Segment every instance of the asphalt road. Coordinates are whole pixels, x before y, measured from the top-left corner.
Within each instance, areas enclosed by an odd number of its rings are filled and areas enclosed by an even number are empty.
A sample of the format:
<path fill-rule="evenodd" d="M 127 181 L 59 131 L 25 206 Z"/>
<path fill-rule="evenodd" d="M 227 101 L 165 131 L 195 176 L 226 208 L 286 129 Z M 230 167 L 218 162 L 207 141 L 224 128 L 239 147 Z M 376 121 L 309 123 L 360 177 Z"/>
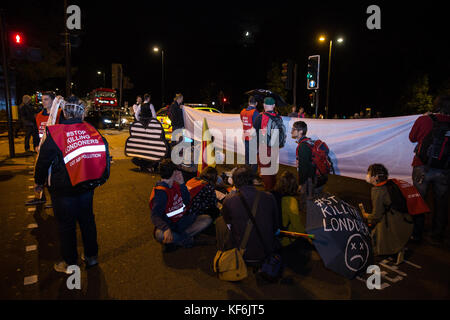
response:
<path fill-rule="evenodd" d="M 18 158 L 0 161 L 0 200 L 2 204 L 0 218 L 0 299 L 206 299 L 281 299 L 285 300 L 300 299 L 450 299 L 450 249 L 448 245 L 438 248 L 425 243 L 418 245 L 410 244 L 407 260 L 413 264 L 403 263 L 395 272 L 390 262 L 380 268 L 385 272 L 382 282 L 386 287 L 382 290 L 368 290 L 364 281 L 358 279 L 348 280 L 325 268 L 318 255 L 304 244 L 286 252 L 287 267 L 283 279 L 278 283 L 267 283 L 251 273 L 248 278 L 238 283 L 221 282 L 212 272 L 212 261 L 216 250 L 214 245 L 202 246 L 165 253 L 152 236 L 153 227 L 148 206 L 148 197 L 159 176 L 141 172 L 125 157 L 115 157 L 108 182 L 96 190 L 94 203 L 99 243 L 99 266 L 88 270 L 81 264 L 81 290 L 69 290 L 66 285 L 67 275 L 56 273 L 52 267 L 59 257 L 59 248 L 56 225 L 52 210 L 41 207 L 31 212 L 24 204 L 28 196 L 32 195 L 32 167 L 35 157 L 22 155 L 18 146 Z M 370 209 L 370 187 L 364 181 L 332 175 L 326 189 L 356 206 L 361 201 Z M 213 227 L 201 237 L 212 238 Z M 79 236 L 79 254 L 83 251 Z M 116 151 L 120 155 L 120 146 L 115 145 Z M 294 169 L 282 167 L 281 171 Z"/>

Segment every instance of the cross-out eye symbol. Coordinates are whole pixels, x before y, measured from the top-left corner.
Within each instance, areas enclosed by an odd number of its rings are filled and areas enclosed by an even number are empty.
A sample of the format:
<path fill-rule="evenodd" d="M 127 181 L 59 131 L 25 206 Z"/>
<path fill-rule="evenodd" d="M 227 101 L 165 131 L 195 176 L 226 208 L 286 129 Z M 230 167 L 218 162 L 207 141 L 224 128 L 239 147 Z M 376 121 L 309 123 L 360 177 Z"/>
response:
<path fill-rule="evenodd" d="M 352 250 L 356 250 L 356 244 L 355 243 L 351 243 L 351 245 L 352 249 L 351 247 Z"/>

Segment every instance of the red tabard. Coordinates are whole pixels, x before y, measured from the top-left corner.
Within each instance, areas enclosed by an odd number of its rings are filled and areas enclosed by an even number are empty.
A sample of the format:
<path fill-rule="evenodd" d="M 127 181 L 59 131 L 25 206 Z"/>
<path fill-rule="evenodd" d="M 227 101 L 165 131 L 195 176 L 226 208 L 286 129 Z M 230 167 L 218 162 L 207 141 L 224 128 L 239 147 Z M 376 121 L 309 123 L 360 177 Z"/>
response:
<path fill-rule="evenodd" d="M 412 185 L 402 180 L 395 179 L 391 179 L 399 188 L 401 192 L 406 200 L 408 211 L 410 215 L 415 215 L 430 212 L 430 210 L 426 203 L 421 196 L 417 189 Z"/>
<path fill-rule="evenodd" d="M 180 187 L 178 183 L 174 182 L 171 189 L 163 186 L 157 186 L 153 188 L 150 198 L 149 204 L 151 209 L 153 209 L 153 199 L 155 194 L 155 190 L 162 190 L 166 192 L 167 198 L 167 202 L 165 210 L 166 215 L 171 221 L 175 223 L 182 218 L 186 211 L 186 207 L 184 204 L 181 193 Z"/>
<path fill-rule="evenodd" d="M 61 124 L 47 126 L 48 130 L 59 149 L 62 151 L 66 168 L 73 186 L 85 181 L 96 179 L 100 178 L 106 168 L 106 147 L 100 134 L 94 127 L 86 123 L 79 123 L 67 125 Z"/>
<path fill-rule="evenodd" d="M 253 126 L 253 115 L 256 110 L 256 109 L 249 110 L 245 109 L 243 109 L 240 114 L 240 116 L 243 126 L 244 136 L 246 141 L 249 141 L 251 138 L 251 134 Z"/>
<path fill-rule="evenodd" d="M 44 110 L 43 110 L 36 115 L 36 122 L 38 129 L 39 133 L 39 137 L 40 139 L 43 137 L 49 116 L 50 115 L 43 115 Z M 57 113 L 56 125 L 59 122 L 61 111 L 61 109 L 59 109 Z"/>
<path fill-rule="evenodd" d="M 190 194 L 191 200 L 207 185 L 207 182 L 201 179 L 195 178 L 191 178 L 186 184 L 186 186 Z"/>

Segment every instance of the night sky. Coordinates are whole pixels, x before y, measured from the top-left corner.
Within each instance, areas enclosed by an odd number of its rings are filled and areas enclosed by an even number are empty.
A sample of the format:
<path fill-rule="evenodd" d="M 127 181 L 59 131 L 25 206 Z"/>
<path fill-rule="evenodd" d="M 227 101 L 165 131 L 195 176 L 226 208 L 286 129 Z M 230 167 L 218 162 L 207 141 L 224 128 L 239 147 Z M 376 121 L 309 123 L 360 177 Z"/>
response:
<path fill-rule="evenodd" d="M 166 102 L 172 99 L 176 92 L 183 92 L 186 102 L 198 102 L 204 95 L 205 88 L 222 89 L 230 102 L 230 108 L 238 109 L 246 99 L 244 92 L 251 89 L 265 87 L 267 74 L 273 62 L 280 64 L 287 59 L 293 59 L 299 66 L 297 99 L 299 104 L 307 105 L 306 74 L 307 56 L 321 54 L 320 85 L 321 89 L 320 106 L 324 106 L 325 98 L 328 56 L 328 45 L 317 41 L 319 34 L 324 33 L 335 37 L 342 36 L 345 40 L 343 45 L 334 44 L 331 78 L 330 114 L 349 115 L 369 106 L 385 115 L 399 114 L 395 108 L 408 85 L 421 75 L 429 74 L 432 94 L 449 77 L 450 65 L 449 58 L 448 15 L 442 2 L 401 2 L 394 5 L 382 2 L 315 1 L 267 2 L 243 1 L 176 2 L 172 1 L 73 1 L 67 3 L 80 5 L 82 14 L 81 46 L 72 50 L 72 64 L 79 69 L 73 76 L 76 94 L 83 96 L 90 90 L 102 84 L 102 78 L 97 75 L 96 70 L 106 70 L 106 80 L 110 85 L 111 63 L 122 63 L 125 75 L 129 76 L 136 87 L 125 92 L 125 99 L 132 103 L 136 94 L 151 93 L 154 104 L 159 107 L 161 102 L 161 57 L 151 50 L 155 44 L 165 49 L 166 67 Z M 59 43 L 58 33 L 63 31 L 63 1 L 24 1 L 16 0 L 1 5 L 6 11 L 8 26 L 26 32 L 28 43 L 46 41 L 59 51 L 64 49 Z M 381 7 L 381 30 L 370 30 L 366 28 L 367 8 L 372 3 Z M 247 30 L 252 34 L 248 41 L 243 37 Z M 64 89 L 64 78 L 59 85 Z M 292 102 L 291 94 L 287 102 Z M 35 88 L 43 90 L 52 88 Z"/>

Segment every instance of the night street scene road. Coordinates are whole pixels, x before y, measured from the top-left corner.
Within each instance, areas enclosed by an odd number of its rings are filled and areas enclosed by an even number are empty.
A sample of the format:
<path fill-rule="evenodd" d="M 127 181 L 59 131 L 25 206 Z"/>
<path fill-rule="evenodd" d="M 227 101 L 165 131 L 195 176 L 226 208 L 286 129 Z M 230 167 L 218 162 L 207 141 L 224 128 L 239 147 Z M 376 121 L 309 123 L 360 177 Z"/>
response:
<path fill-rule="evenodd" d="M 450 234 L 449 221 L 450 145 L 450 63 L 448 57 L 448 20 L 442 2 L 393 4 L 365 2 L 196 2 L 122 2 L 67 0 L 32 1 L 18 0 L 0 4 L 1 49 L 0 90 L 0 301 L 102 301 L 115 309 L 117 301 L 146 300 L 142 307 L 175 318 L 239 318 L 272 319 L 321 302 L 324 312 L 363 303 L 378 309 L 395 301 L 438 300 L 444 303 L 450 299 Z"/>

